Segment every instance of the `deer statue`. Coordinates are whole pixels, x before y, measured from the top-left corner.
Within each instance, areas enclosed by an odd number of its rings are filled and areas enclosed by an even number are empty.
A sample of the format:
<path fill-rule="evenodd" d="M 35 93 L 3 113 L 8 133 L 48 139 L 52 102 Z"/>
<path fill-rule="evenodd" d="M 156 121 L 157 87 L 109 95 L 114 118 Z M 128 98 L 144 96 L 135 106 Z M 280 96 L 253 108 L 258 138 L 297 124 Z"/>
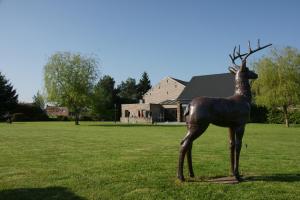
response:
<path fill-rule="evenodd" d="M 231 172 L 237 182 L 241 180 L 239 172 L 239 159 L 245 127 L 250 115 L 251 93 L 249 79 L 255 79 L 259 76 L 255 72 L 248 69 L 246 63 L 247 58 L 252 54 L 256 52 L 272 45 L 270 44 L 261 47 L 258 39 L 257 49 L 251 49 L 250 42 L 248 43 L 249 49 L 248 53 L 240 54 L 240 46 L 236 52 L 236 47 L 235 47 L 232 55 L 229 55 L 234 66 L 228 67 L 229 71 L 235 75 L 235 90 L 234 95 L 226 98 L 197 97 L 192 100 L 185 111 L 184 115 L 186 116 L 187 129 L 187 134 L 181 142 L 181 148 L 180 146 L 178 169 L 177 176 L 180 181 L 184 181 L 183 168 L 185 156 L 187 152 L 187 160 L 190 177 L 194 177 L 194 174 L 192 164 L 192 147 L 193 141 L 199 137 L 206 130 L 210 123 L 218 126 L 230 128 L 229 129 L 230 159 L 231 167 Z M 241 61 L 241 66 L 237 65 L 235 61 L 238 57 Z"/>

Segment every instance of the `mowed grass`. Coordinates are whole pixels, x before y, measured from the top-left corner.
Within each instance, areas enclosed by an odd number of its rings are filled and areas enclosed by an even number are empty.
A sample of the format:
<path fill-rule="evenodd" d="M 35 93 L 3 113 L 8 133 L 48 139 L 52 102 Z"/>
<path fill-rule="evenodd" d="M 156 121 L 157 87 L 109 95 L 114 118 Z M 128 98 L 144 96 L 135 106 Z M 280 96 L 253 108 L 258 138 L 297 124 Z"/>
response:
<path fill-rule="evenodd" d="M 22 200 L 33 199 L 73 199 L 77 200 L 90 199 L 300 199 L 300 127 L 286 128 L 282 125 L 248 124 L 244 137 L 241 155 L 240 168 L 245 181 L 234 185 L 210 183 L 207 181 L 215 177 L 227 176 L 229 172 L 228 130 L 211 125 L 205 133 L 193 143 L 193 161 L 196 178 L 190 180 L 187 175 L 187 167 L 185 163 L 185 174 L 188 182 L 180 183 L 176 178 L 179 144 L 186 132 L 185 126 L 117 125 L 106 123 L 82 122 L 80 126 L 76 126 L 71 122 L 37 122 L 35 123 L 26 123 L 0 124 L 0 199 L 18 199 Z"/>

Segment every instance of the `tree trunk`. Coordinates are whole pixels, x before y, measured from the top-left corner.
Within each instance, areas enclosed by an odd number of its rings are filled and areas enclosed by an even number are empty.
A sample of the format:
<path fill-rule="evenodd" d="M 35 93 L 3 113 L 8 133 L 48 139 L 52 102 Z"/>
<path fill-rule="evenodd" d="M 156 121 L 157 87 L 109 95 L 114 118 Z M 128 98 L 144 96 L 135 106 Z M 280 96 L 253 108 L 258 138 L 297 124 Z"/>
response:
<path fill-rule="evenodd" d="M 79 113 L 75 113 L 75 125 L 79 125 Z"/>
<path fill-rule="evenodd" d="M 287 106 L 283 106 L 283 110 L 284 114 L 285 122 L 286 127 L 289 127 L 289 123 L 288 114 Z"/>

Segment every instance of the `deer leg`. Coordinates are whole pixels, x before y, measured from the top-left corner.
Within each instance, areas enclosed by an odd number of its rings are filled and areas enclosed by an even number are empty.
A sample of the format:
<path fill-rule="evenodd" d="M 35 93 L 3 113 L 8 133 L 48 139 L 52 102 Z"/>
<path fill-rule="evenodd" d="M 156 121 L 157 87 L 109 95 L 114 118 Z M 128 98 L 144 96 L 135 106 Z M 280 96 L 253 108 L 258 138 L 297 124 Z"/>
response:
<path fill-rule="evenodd" d="M 231 175 L 234 175 L 234 171 L 235 157 L 235 133 L 233 128 L 229 128 L 229 143 L 230 157 Z"/>
<path fill-rule="evenodd" d="M 237 128 L 235 134 L 235 160 L 234 175 L 238 181 L 239 179 L 240 181 L 239 166 L 239 161 L 240 153 L 242 145 L 242 140 L 244 133 L 245 125 L 242 126 Z"/>
<path fill-rule="evenodd" d="M 179 157 L 178 169 L 177 176 L 179 180 L 184 181 L 185 179 L 183 173 L 184 158 L 187 151 L 191 143 L 191 139 L 190 137 L 186 137 L 181 143 L 182 143 L 181 146 L 180 150 Z"/>
<path fill-rule="evenodd" d="M 207 128 L 209 124 L 207 123 L 206 123 L 202 125 L 189 125 L 189 130 L 187 134 L 183 140 L 181 142 L 181 147 L 180 149 L 178 167 L 177 176 L 179 180 L 184 181 L 183 168 L 185 155 L 189 149 L 190 150 L 190 154 L 189 152 L 188 157 L 189 169 L 192 169 L 192 163 L 191 154 L 192 142 L 202 134 Z M 190 175 L 193 175 L 192 171 L 194 170 L 190 171 Z"/>
<path fill-rule="evenodd" d="M 191 143 L 188 149 L 187 154 L 187 160 L 189 172 L 189 175 L 190 177 L 194 177 L 194 173 L 192 165 L 192 146 L 193 144 Z"/>

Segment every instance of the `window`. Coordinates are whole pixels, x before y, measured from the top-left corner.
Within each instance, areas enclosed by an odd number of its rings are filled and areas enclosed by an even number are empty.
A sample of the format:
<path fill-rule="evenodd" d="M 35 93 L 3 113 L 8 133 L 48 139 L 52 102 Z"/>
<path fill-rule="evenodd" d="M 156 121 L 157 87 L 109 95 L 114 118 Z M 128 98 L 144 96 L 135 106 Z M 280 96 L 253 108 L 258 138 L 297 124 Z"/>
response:
<path fill-rule="evenodd" d="M 130 111 L 129 110 L 125 110 L 125 117 L 129 117 L 130 115 Z"/>

